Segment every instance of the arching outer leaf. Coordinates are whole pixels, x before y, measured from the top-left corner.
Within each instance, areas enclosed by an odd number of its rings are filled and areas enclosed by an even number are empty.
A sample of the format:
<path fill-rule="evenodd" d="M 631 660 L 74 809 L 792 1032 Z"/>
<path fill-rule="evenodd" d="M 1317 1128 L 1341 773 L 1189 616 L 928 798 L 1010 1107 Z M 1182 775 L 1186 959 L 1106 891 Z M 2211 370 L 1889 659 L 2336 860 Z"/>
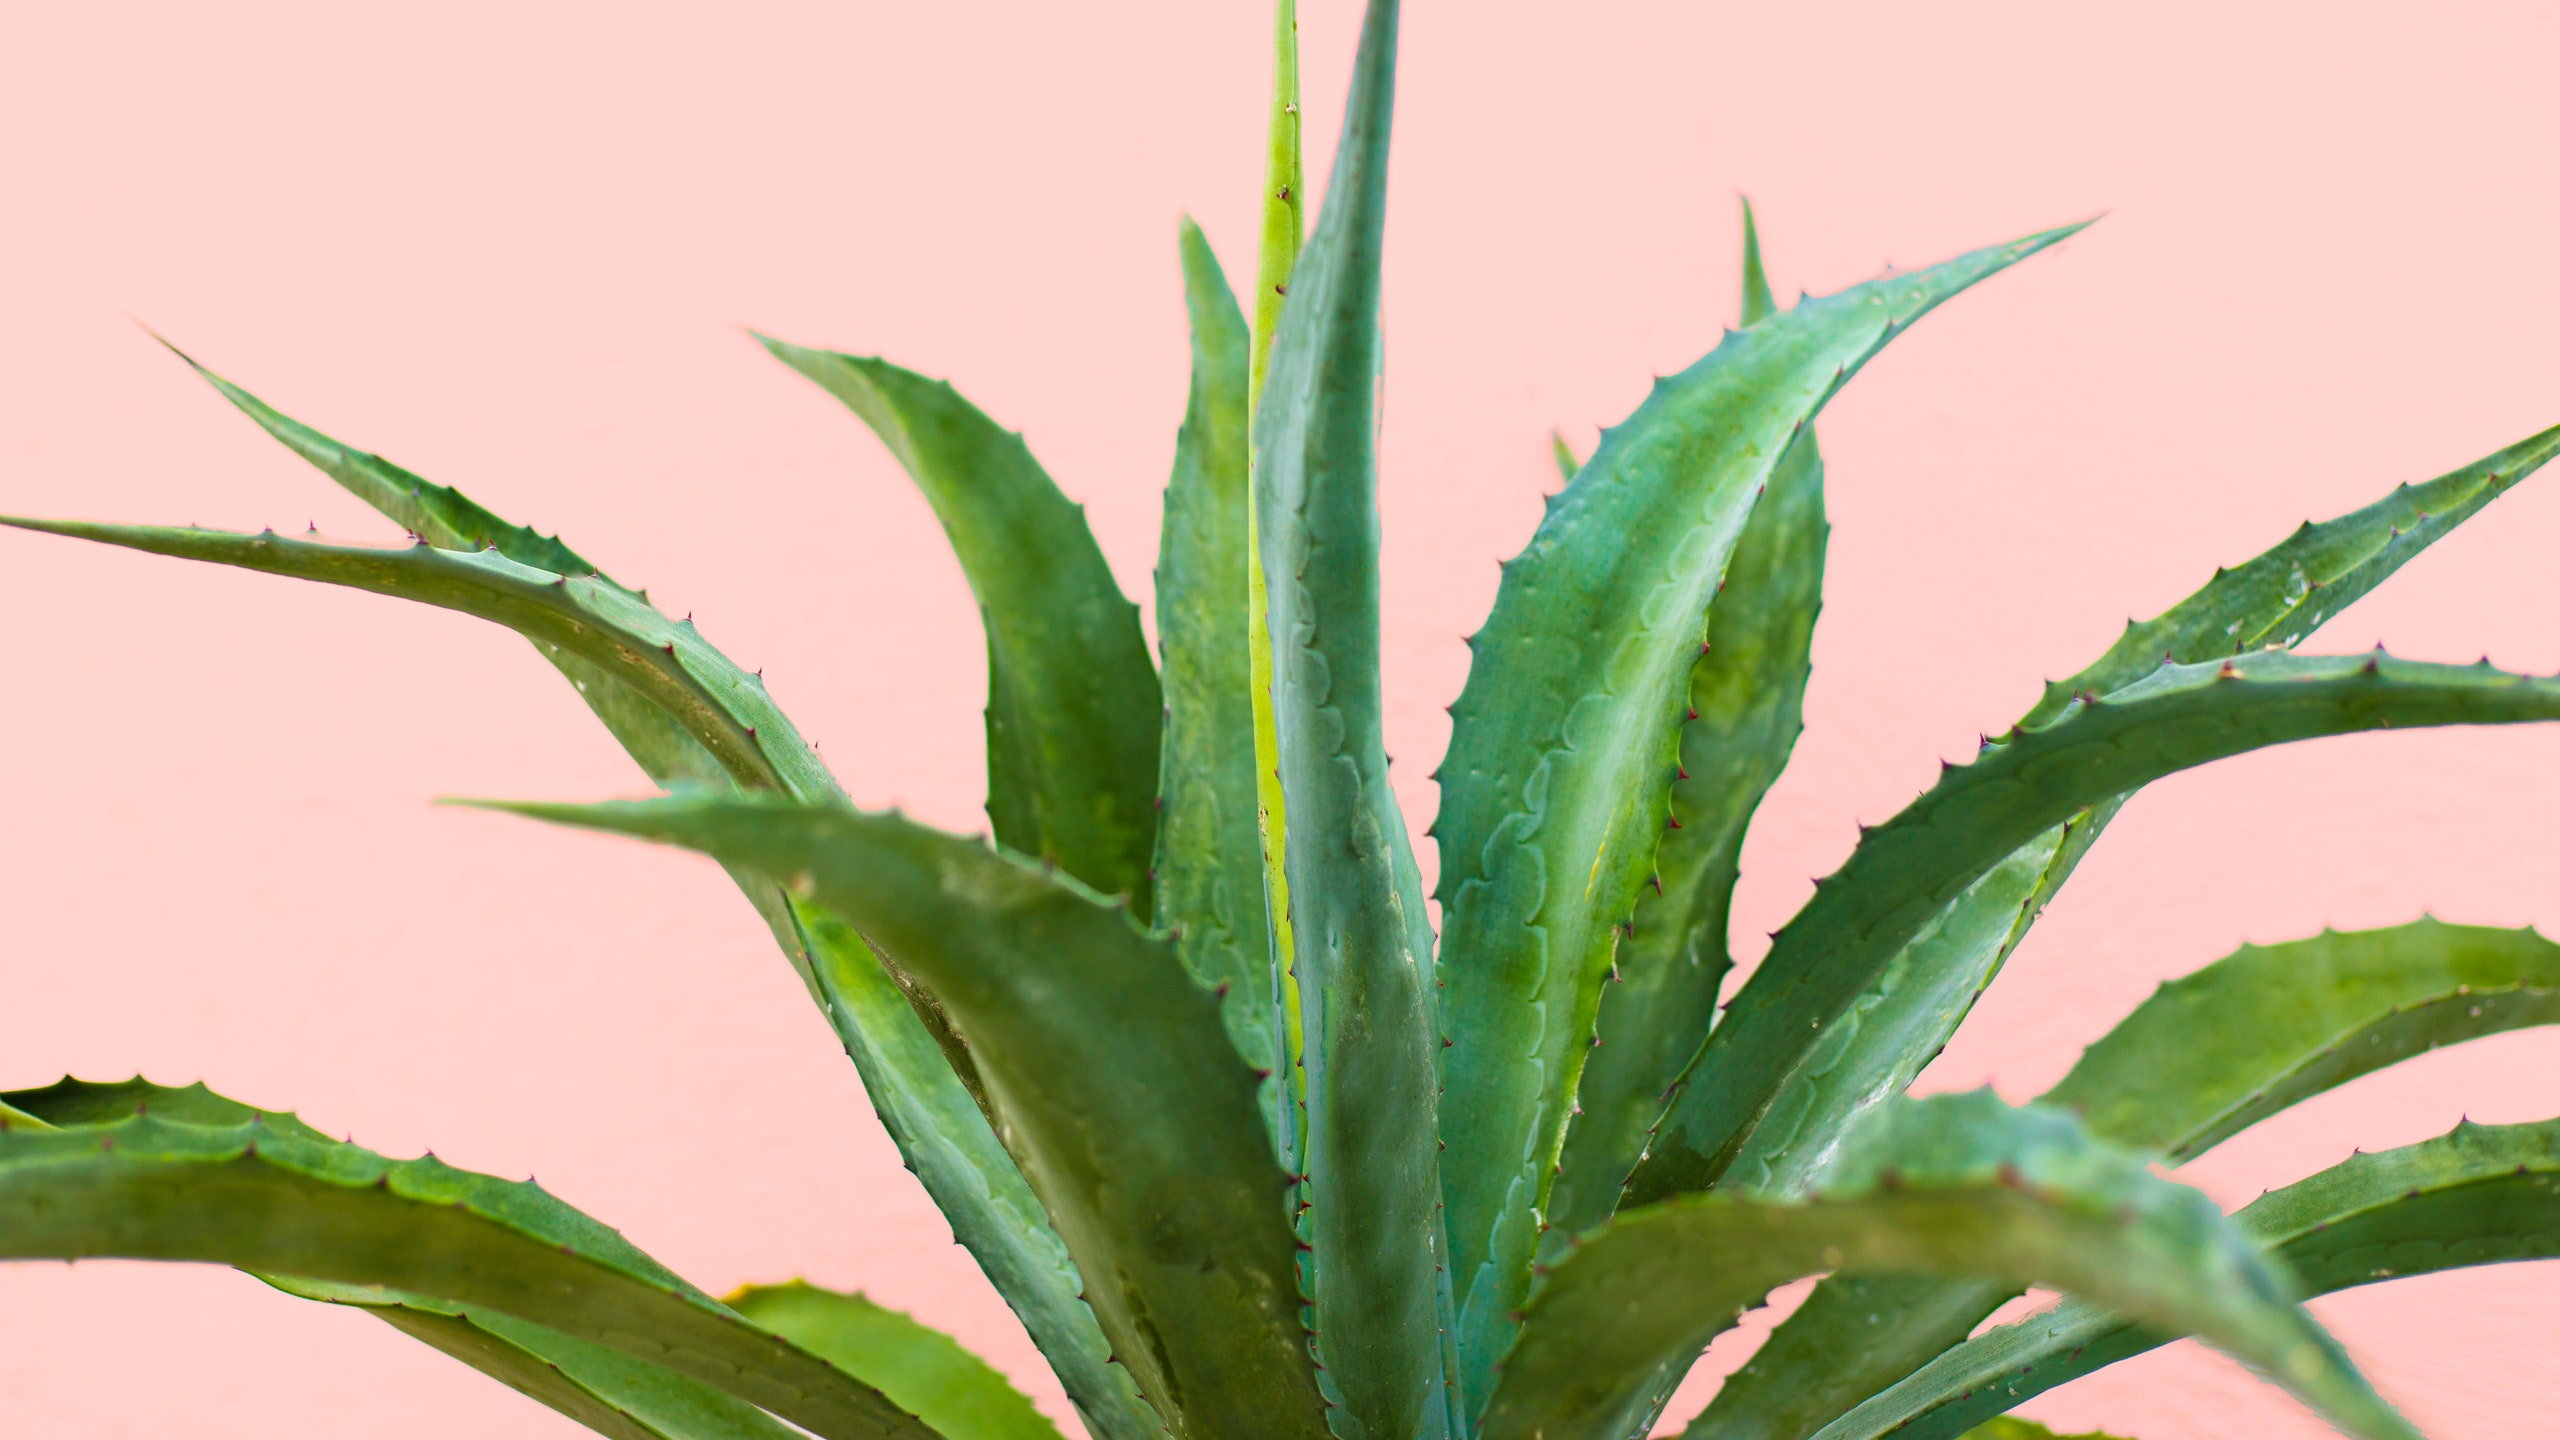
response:
<path fill-rule="evenodd" d="M 717 762 L 720 772 L 746 788 L 779 786 L 775 755 L 807 748 L 767 699 L 749 705 L 745 692 L 761 690 L 702 641 L 689 622 L 669 622 L 634 595 L 601 578 L 566 576 L 522 564 L 494 549 L 458 552 L 421 543 L 403 547 L 374 547 L 276 535 L 0 517 L 0 524 L 396 596 L 490 620 L 605 672 L 675 720 Z M 741 718 L 740 710 L 763 714 L 764 727 Z"/>
<path fill-rule="evenodd" d="M 1255 422 L 1256 533 L 1266 586 L 1279 773 L 1286 802 L 1286 868 L 1301 1019 L 1307 1119 L 1305 1221 L 1314 1249 L 1313 1341 L 1334 1410 L 1327 1418 L 1342 1440 L 1399 1440 L 1433 1431 L 1447 1415 L 1439 1308 L 1441 1267 L 1429 927 L 1403 821 L 1387 776 L 1380 693 L 1375 430 L 1379 365 L 1378 292 L 1398 0 L 1370 0 L 1345 125 L 1320 221 L 1292 276 Z"/>
<path fill-rule="evenodd" d="M 830 805 L 795 806 L 747 798 L 686 798 L 601 806 L 498 806 L 552 820 L 683 844 L 779 878 L 894 954 L 941 1000 L 972 1045 L 1000 1133 L 1063 1236 L 1112 1349 L 1177 1437 L 1301 1440 L 1323 1422 L 1306 1353 L 1284 1204 L 1289 1178 L 1274 1162 L 1255 1105 L 1256 1078 L 1225 1039 L 1214 997 L 1191 977 L 1168 942 L 1135 929 L 1123 906 L 1030 862 L 901 820 Z"/>
<path fill-rule="evenodd" d="M 2040 1100 L 2079 1112 L 2093 1133 L 2107 1142 L 2188 1159 L 2284 1107 L 2436 1046 L 2560 1018 L 2560 948 L 2529 931 L 2447 925 L 2433 921 L 2242 950 L 2162 989 L 2090 1049 L 2066 1079 Z M 1987 1282 L 1841 1274 L 1825 1281 L 1691 1426 L 1694 1438 L 1788 1440 L 1809 1435 L 1957 1344 L 2018 1290 Z"/>
<path fill-rule="evenodd" d="M 2382 1280 L 2474 1265 L 2560 1257 L 2560 1120 L 2493 1128 L 2466 1123 L 2445 1136 L 2387 1152 L 2361 1155 L 2258 1200 L 2231 1217 L 2237 1227 L 2278 1256 L 2314 1295 Z M 1960 1343 L 1921 1370 L 1819 1432 L 1820 1440 L 1944 1440 L 2032 1396 L 2175 1338 L 2077 1300 Z"/>
<path fill-rule="evenodd" d="M 2560 1022 L 2560 947 L 2532 931 L 2455 925 L 2428 918 L 2394 928 L 2342 933 L 2240 951 L 2182 979 L 2170 981 L 2085 1053 L 2072 1072 L 2042 1098 L 2077 1111 L 2098 1133 L 2184 1161 L 2293 1104 L 2414 1055 L 2491 1033 Z"/>
<path fill-rule="evenodd" d="M 1949 767 L 1937 786 L 1874 831 L 1785 929 L 1717 1029 L 1627 1190 L 1633 1203 L 1712 1185 L 1746 1142 L 1788 1077 L 1822 1041 L 1822 1032 L 1939 909 L 2012 851 L 2073 814 L 2169 773 L 2272 744 L 2368 729 L 2560 719 L 2560 681 L 2513 676 L 2486 666 L 2452 667 L 2369 657 L 2304 657 L 2263 651 L 2216 665 L 2169 666 L 2097 703 L 2078 703 L 2044 729 L 2014 731 L 1968 767 Z"/>
<path fill-rule="evenodd" d="M 1617 1440 L 1645 1417 L 1656 1369 L 1689 1356 L 1780 1282 L 1842 1266 L 2040 1282 L 2103 1301 L 2170 1333 L 2193 1333 L 2263 1369 L 2352 1435 L 2415 1437 L 2363 1381 L 2330 1338 L 2296 1305 L 2288 1282 L 2203 1194 L 2150 1175 L 2140 1156 L 2099 1145 L 2062 1111 L 2012 1110 L 1987 1092 L 1892 1102 L 1874 1113 L 1844 1151 L 1827 1190 L 1806 1203 L 1759 1202 L 1724 1194 L 1683 1198 L 1616 1217 L 1555 1265 L 1534 1297 L 1485 1419 L 1487 1440 Z"/>
<path fill-rule="evenodd" d="M 306 1299 L 363 1309 L 399 1330 L 614 1440 L 792 1440 L 802 1433 L 730 1394 L 624 1353 L 495 1312 L 396 1291 L 283 1277 L 262 1277 L 281 1291 Z"/>
<path fill-rule="evenodd" d="M 1101 892 L 1130 895 L 1137 914 L 1152 914 L 1147 871 L 1154 843 L 1162 695 L 1134 605 L 1123 597 L 1078 507 L 1059 492 L 1018 435 L 1003 429 L 950 387 L 881 361 L 806 348 L 759 336 L 769 351 L 843 402 L 875 432 L 914 479 L 942 522 L 983 613 L 990 669 L 988 729 L 989 814 L 1000 843 L 1048 860 Z"/>
<path fill-rule="evenodd" d="M 1166 495 L 1156 594 L 1165 701 L 1162 798 L 1155 864 L 1155 925 L 1175 933 L 1179 950 L 1196 975 L 1221 992 L 1228 1033 L 1249 1064 L 1266 1073 L 1263 1110 L 1284 1168 L 1296 1168 L 1295 1106 L 1278 1074 L 1288 1053 L 1272 951 L 1256 816 L 1247 559 L 1251 531 L 1246 390 L 1251 347 L 1244 320 L 1203 234 L 1186 218 L 1179 238 L 1191 326 L 1192 386 Z"/>
<path fill-rule="evenodd" d="M 779 1335 L 873 1385 L 950 1440 L 1059 1440 L 1056 1428 L 994 1368 L 947 1335 L 858 1294 L 843 1294 L 796 1281 L 777 1286 L 750 1286 L 724 1298 L 724 1302 L 762 1328 Z"/>
<path fill-rule="evenodd" d="M 377 1287 L 267 1275 L 258 1278 L 296 1297 L 359 1308 L 600 1433 L 622 1440 L 785 1440 L 798 1433 L 735 1396 L 627 1354 L 494 1312 Z M 115 1126 L 144 1114 L 197 1126 L 230 1127 L 251 1125 L 325 1146 L 333 1142 L 291 1114 L 261 1111 L 194 1084 L 180 1088 L 155 1085 L 137 1076 L 125 1082 L 95 1083 L 67 1079 L 50 1086 L 0 1097 L 0 1109 L 36 1126 L 69 1128 Z"/>
<path fill-rule="evenodd" d="M 2097 1044 L 2042 1102 L 2076 1110 L 2095 1135 L 2108 1142 L 2188 1159 L 2285 1106 L 2428 1049 L 2498 1031 L 2560 1020 L 2560 948 L 2530 932 L 2422 922 L 2243 950 L 2163 988 Z M 1810 1435 L 1961 1341 L 2019 1290 L 1985 1281 L 1847 1274 L 1826 1279 L 1691 1425 L 1690 1440 L 1791 1440 Z"/>
<path fill-rule="evenodd" d="M 2132 623 L 2103 657 L 2073 677 L 2053 684 L 2020 724 L 2032 730 L 2052 721 L 2080 694 L 2108 694 L 2145 678 L 2163 663 L 2193 664 L 2269 647 L 2291 648 L 2388 578 L 2397 569 L 2560 453 L 2560 426 L 2555 426 L 2441 477 L 2419 484 L 2405 484 L 2372 505 L 2325 522 L 2306 522 L 2283 542 L 2237 567 L 2218 571 L 2211 583 L 2151 621 Z"/>
<path fill-rule="evenodd" d="M 1081 1282 L 1062 1242 L 982 1115 L 972 1063 L 930 998 L 886 969 L 870 946 L 831 916 L 794 908 L 769 879 L 732 868 L 731 873 L 772 930 L 861 1073 L 864 1088 L 904 1157 L 971 1253 L 1044 1351 L 1089 1427 L 1105 1440 L 1150 1440 L 1162 1423 L 1136 1394 L 1126 1369 L 1108 1363 L 1108 1345 L 1079 1295 Z M 470 552 L 489 547 L 510 560 L 571 579 L 583 573 L 610 614 L 636 614 L 635 634 L 670 646 L 683 671 L 719 702 L 721 714 L 661 708 L 645 682 L 627 683 L 610 667 L 520 626 L 654 782 L 664 787 L 747 784 L 716 756 L 740 730 L 753 739 L 774 782 L 803 800 L 840 797 L 841 789 L 754 677 L 693 632 L 656 614 L 642 593 L 616 585 L 561 542 L 510 524 L 462 496 L 284 417 L 251 394 L 198 367 L 201 374 L 274 436 L 354 493 L 438 549 Z"/>
<path fill-rule="evenodd" d="M 112 1124 L 48 1132 L 0 1131 L 0 1259 L 112 1257 L 225 1263 L 271 1273 L 408 1292 L 504 1314 L 639 1358 L 730 1393 L 832 1440 L 929 1439 L 935 1432 L 853 1377 L 749 1324 L 666 1272 L 617 1235 L 532 1187 L 459 1171 L 431 1159 L 394 1163 L 353 1146 L 316 1141 L 284 1125 L 200 1126 L 147 1115 Z"/>
<path fill-rule="evenodd" d="M 1833 391 L 1894 334 L 1948 296 L 2070 233 L 2064 229 L 1818 299 L 1727 337 L 1706 359 L 1658 385 L 1628 421 L 1610 432 L 1548 511 L 1527 549 L 1508 566 L 1454 716 L 1438 821 L 1444 940 L 1443 1164 L 1471 1397 L 1509 1336 L 1616 938 L 1649 878 L 1673 780 L 1689 675 L 1705 633 L 1708 605 L 1753 503 L 1787 446 Z"/>
<path fill-rule="evenodd" d="M 1814 622 L 1820 608 L 1826 540 L 1822 461 L 1809 426 L 1790 444 L 1749 515 L 1708 616 L 1707 640 L 1689 675 L 1688 711 L 1696 717 L 1682 728 L 1668 814 L 1680 824 L 1661 835 L 1650 888 L 1641 891 L 1599 1003 L 1594 1044 L 1581 1076 L 1546 1211 L 1545 1250 L 1607 1218 L 1670 1093 L 1706 1038 L 1730 961 L 1729 911 L 1747 824 L 1800 736 Z M 1756 228 L 1746 203 L 1742 319 L 1747 326 L 1776 312 L 1761 264 Z"/>
<path fill-rule="evenodd" d="M 2424 484 L 2403 487 L 2357 512 L 2304 528 L 2254 560 L 2217 573 L 2204 587 L 2153 621 L 2132 625 L 2105 658 L 2049 691 L 2025 724 L 2050 724 L 2076 694 L 2104 694 L 2148 675 L 2149 657 L 2173 653 L 2182 662 L 2213 660 L 2271 644 L 2291 645 L 2548 459 L 2560 439 L 2552 430 Z M 1967 1334 L 2007 1295 L 1977 1283 L 1842 1274 L 1828 1278 L 1723 1387 L 1686 1433 L 1691 1440 L 1799 1440 Z M 1861 1051 L 1878 1068 L 1921 1068 L 1963 1019 L 1962 995 L 1994 974 L 2068 870 L 2051 868 L 2034 894 L 2018 883 L 2019 872 L 2066 837 L 2051 830 L 2010 855 L 1943 912 L 1846 1013 L 1864 1012 L 1861 1029 L 1897 1010 L 1928 1023 L 1893 1026 L 1900 1039 Z M 1752 1142 L 1771 1178 L 1800 1177 L 1820 1159 L 1822 1136 L 1836 1135 L 1854 1114 L 1859 1086 L 1824 1086 L 1825 1072 L 1808 1064 L 1788 1084 L 1812 1090 L 1817 1103 L 1785 1139 Z M 2104 804 L 2067 821 L 2070 845 L 2085 852 L 2113 810 Z M 1933 955 L 1916 954 L 1922 944 L 1970 932 L 1980 939 L 1974 948 L 1933 943 Z M 1986 920 L 1996 912 L 2017 921 L 2004 941 Z M 1933 979 L 1916 986 L 1908 978 L 1915 969 Z"/>

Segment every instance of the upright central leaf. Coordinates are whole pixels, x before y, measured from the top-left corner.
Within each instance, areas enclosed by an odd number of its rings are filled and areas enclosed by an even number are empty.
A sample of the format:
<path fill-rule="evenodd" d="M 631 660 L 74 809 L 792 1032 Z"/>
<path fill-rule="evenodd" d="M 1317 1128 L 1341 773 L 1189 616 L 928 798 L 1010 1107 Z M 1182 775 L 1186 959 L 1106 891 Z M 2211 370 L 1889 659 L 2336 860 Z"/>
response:
<path fill-rule="evenodd" d="M 1449 1235 L 1460 1290 L 1466 1393 L 1480 1399 L 1526 1289 L 1529 1263 L 1615 942 L 1651 872 L 1687 709 L 1686 685 L 1707 633 L 1706 614 L 1743 526 L 1780 456 L 1838 386 L 1899 330 L 1949 296 L 2070 233 L 2066 228 L 1971 254 L 1924 272 L 1887 277 L 1763 320 L 1657 387 L 1629 421 L 1606 434 L 1506 573 L 1454 718 L 1439 821 L 1448 1037 L 1442 1060 Z"/>
<path fill-rule="evenodd" d="M 1434 1431 L 1444 1417 L 1429 931 L 1405 830 L 1388 779 L 1381 727 L 1375 425 L 1380 254 L 1398 3 L 1372 0 L 1365 23 L 1346 122 L 1321 219 L 1292 280 L 1256 416 L 1256 526 L 1266 591 L 1278 768 L 1286 803 L 1285 859 L 1304 1040 L 1308 1229 L 1314 1249 L 1314 1343 L 1329 1383 L 1332 1428 L 1347 1440 L 1404 1440 Z"/>

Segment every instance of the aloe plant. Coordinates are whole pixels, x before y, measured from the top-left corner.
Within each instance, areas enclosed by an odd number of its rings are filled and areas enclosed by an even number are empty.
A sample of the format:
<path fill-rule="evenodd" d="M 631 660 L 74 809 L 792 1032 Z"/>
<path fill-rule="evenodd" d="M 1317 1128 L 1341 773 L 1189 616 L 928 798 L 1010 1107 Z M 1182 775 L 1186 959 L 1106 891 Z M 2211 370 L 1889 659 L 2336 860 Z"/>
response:
<path fill-rule="evenodd" d="M 378 592 L 495 620 L 534 642 L 665 795 L 644 801 L 502 809 L 702 850 L 728 868 L 831 1023 L 904 1157 L 1041 1348 L 1098 1440 L 1626 1440 L 1647 1433 L 1702 1348 L 1784 1282 L 1828 1276 L 1686 1432 L 1692 1439 L 2040 1434 L 2000 1413 L 2044 1387 L 2180 1336 L 2201 1336 L 2365 1440 L 2414 1435 L 2300 1304 L 2306 1295 L 2430 1269 L 2555 1254 L 2560 1122 L 2458 1131 L 2316 1174 L 2233 1215 L 2156 1172 L 2343 1081 L 2440 1045 L 2560 1018 L 2560 948 L 2532 934 L 2434 922 L 2244 950 L 2161 989 L 2037 1103 L 1905 1094 L 2132 791 L 2164 775 L 2263 746 L 2359 730 L 2560 719 L 2560 681 L 2373 655 L 2296 654 L 2321 624 L 2552 457 L 2560 428 L 2296 534 L 2140 625 L 1858 845 L 1736 987 L 1725 933 L 1742 837 L 1799 735 L 1827 539 L 1816 415 L 1869 358 L 1937 304 L 2074 233 L 2071 225 L 1778 308 L 1747 213 L 1739 324 L 1576 459 L 1478 631 L 1439 781 L 1437 927 L 1382 751 L 1376 475 L 1379 281 L 1398 4 L 1371 0 L 1324 207 L 1304 235 L 1293 6 L 1281 3 L 1260 261 L 1248 317 L 1195 226 L 1178 236 L 1193 354 L 1155 581 L 1158 657 L 1081 518 L 1017 437 L 942 383 L 872 358 L 764 341 L 878 433 L 944 524 L 986 619 L 989 840 L 856 808 L 753 674 L 570 548 L 206 377 L 263 428 L 410 533 L 408 546 L 22 518 L 19 527 Z M 0 1257 L 120 1256 L 233 1264 L 298 1297 L 360 1308 L 609 1436 L 1032 1440 L 1055 1431 L 1000 1375 L 912 1317 L 798 1283 L 710 1297 L 538 1187 L 371 1153 L 205 1090 L 72 1081 L 0 1096 Z M 1973 1333 L 2031 1284 L 2065 1292 L 2060 1309 Z"/>

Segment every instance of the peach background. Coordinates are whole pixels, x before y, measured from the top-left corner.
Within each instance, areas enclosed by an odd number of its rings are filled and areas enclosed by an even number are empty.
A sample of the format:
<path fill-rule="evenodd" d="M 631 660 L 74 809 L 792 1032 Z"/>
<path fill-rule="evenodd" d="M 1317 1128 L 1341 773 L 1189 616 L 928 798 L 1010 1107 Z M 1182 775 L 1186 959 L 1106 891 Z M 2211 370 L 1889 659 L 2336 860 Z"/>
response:
<path fill-rule="evenodd" d="M 293 413 L 571 539 L 767 674 L 861 799 L 976 828 L 982 662 L 971 604 L 926 510 L 876 442 L 741 336 L 743 323 L 944 373 L 1033 440 L 1135 591 L 1145 588 L 1185 362 L 1172 227 L 1187 206 L 1246 273 L 1267 23 L 1262 4 L 858 4 L 744 7 L 447 4 L 428 22 L 332 4 L 19 6 L 0 64 L 0 509 L 381 536 L 385 528 L 235 416 L 126 321 L 140 317 Z M 1824 288 L 2103 209 L 2106 224 L 1927 321 L 1824 417 L 1837 532 L 1808 736 L 1751 847 L 1742 930 L 1770 929 L 1851 839 L 2114 634 L 2309 516 L 2338 512 L 2559 420 L 2552 5 L 1950 6 L 1414 2 L 1396 157 L 1385 493 L 1392 743 L 1419 823 L 1471 628 L 1538 511 L 1551 420 L 1580 443 L 1709 344 L 1733 308 L 1737 190 L 1759 201 L 1780 289 Z M 4 972 L 0 1079 L 195 1077 L 384 1148 L 542 1180 L 709 1286 L 807 1273 L 951 1326 L 1059 1411 L 1056 1388 L 897 1161 L 800 988 L 707 862 L 428 805 L 439 794 L 592 797 L 635 792 L 638 776 L 522 642 L 471 621 L 345 593 L 9 534 L 0 538 Z M 2031 1094 L 2153 985 L 2251 940 L 2410 918 L 2560 922 L 2560 731 L 2373 736 L 2257 756 L 2159 785 L 2131 808 L 1927 1082 Z M 0 1429 L 12 1434 L 407 1437 L 572 1434 L 568 1424 L 358 1315 L 302 1305 L 217 1269 L 0 1266 Z M 2375 1287 L 2318 1306 L 2434 1435 L 2544 1434 L 2560 1397 L 2555 1270 L 2534 1265 Z M 2560 480 L 2541 478 L 2332 627 L 2325 645 L 2560 668 Z M 2560 1111 L 2560 1043 L 2528 1034 L 2438 1055 L 2285 1116 L 2189 1172 L 2231 1203 L 2365 1146 Z M 2308 1436 L 2320 1427 L 2222 1360 L 2182 1345 L 2042 1399 L 2031 1414 L 2147 1435 Z M 1307 0 L 1310 139 L 1329 146 L 1354 22 L 1352 0 Z"/>

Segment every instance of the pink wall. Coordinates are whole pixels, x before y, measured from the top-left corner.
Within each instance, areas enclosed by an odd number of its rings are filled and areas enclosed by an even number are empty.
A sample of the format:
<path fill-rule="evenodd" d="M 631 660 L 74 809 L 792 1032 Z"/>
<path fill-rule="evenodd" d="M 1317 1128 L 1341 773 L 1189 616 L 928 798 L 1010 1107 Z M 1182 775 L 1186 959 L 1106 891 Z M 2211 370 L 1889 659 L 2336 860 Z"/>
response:
<path fill-rule="evenodd" d="M 1143 591 L 1184 375 L 1172 227 L 1185 206 L 1249 270 L 1263 4 L 860 4 L 760 7 L 441 5 L 431 26 L 344 4 L 19 6 L 0 71 L 0 509 L 382 536 L 386 528 L 259 435 L 127 322 L 142 318 L 290 411 L 574 540 L 767 674 L 858 797 L 976 828 L 981 658 L 970 602 L 923 504 L 856 423 L 745 340 L 743 323 L 944 373 L 1029 437 Z M 1417 821 L 1472 627 L 1538 511 L 1551 420 L 1580 442 L 1708 345 L 1733 308 L 1737 190 L 1756 198 L 1786 295 L 2107 209 L 2098 229 L 1930 319 L 1859 380 L 1824 422 L 1837 531 L 1808 736 L 1750 851 L 1742 929 L 1770 929 L 1873 822 L 2115 634 L 2290 529 L 2560 420 L 2551 5 L 2144 7 L 2141 22 L 2041 5 L 1414 4 L 1395 164 L 1386 496 L 1391 734 Z M 18 699 L 2 709 L 0 1085 L 144 1073 L 292 1107 L 335 1133 L 546 1183 L 709 1286 L 807 1273 L 953 1327 L 1061 1410 L 1035 1357 L 899 1164 L 799 987 L 709 863 L 428 804 L 440 794 L 606 797 L 641 782 L 527 646 L 480 624 L 375 599 L 14 535 L 0 536 L 0 657 Z M 1927 1083 L 2033 1093 L 2152 985 L 2252 940 L 2438 914 L 2483 923 L 2560 922 L 2560 731 L 2378 736 L 2265 754 L 2157 786 L 2130 809 Z M 105 1264 L 0 1267 L 0 1432 L 34 1435 L 562 1436 L 568 1424 L 360 1316 L 300 1305 L 225 1271 Z M 2431 1434 L 2475 1440 L 2549 1432 L 2556 1271 L 2535 1265 L 2379 1287 L 2318 1305 Z M 2522 490 L 2331 628 L 2327 646 L 2560 668 L 2560 478 Z M 2560 1043 L 2523 1035 L 2440 1055 L 2303 1108 L 2188 1172 L 2224 1200 L 2453 1123 L 2560 1114 Z M 2162 1436 L 2319 1434 L 2300 1410 L 2186 1345 L 2046 1397 L 2033 1414 Z M 1307 0 L 1312 137 L 1329 145 L 1352 33 L 1352 0 Z"/>

